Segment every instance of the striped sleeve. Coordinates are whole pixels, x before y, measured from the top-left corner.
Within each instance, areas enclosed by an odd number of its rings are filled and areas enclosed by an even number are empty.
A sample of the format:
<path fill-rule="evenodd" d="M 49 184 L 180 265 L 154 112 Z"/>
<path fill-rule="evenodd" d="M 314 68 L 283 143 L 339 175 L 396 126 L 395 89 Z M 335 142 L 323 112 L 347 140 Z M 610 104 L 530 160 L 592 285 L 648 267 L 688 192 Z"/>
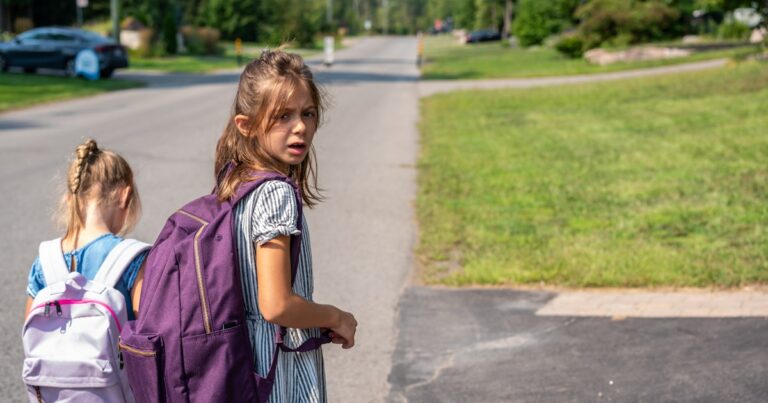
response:
<path fill-rule="evenodd" d="M 289 236 L 301 233 L 297 226 L 298 211 L 293 189 L 290 184 L 280 181 L 270 181 L 263 184 L 257 198 L 253 211 L 251 236 L 253 240 L 260 244 L 267 242 L 281 235 Z"/>

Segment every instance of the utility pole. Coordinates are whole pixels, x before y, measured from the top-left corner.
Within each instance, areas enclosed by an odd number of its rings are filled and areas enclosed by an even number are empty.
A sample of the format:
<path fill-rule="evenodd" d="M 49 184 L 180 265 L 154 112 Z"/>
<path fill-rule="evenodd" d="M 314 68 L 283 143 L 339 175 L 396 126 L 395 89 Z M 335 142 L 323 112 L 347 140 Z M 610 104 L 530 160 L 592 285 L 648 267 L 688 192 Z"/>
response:
<path fill-rule="evenodd" d="M 115 42 L 119 44 L 120 43 L 119 30 L 119 19 L 118 0 L 111 0 L 110 5 L 111 10 L 112 30 L 112 35 Z"/>
<path fill-rule="evenodd" d="M 326 18 L 329 29 L 333 21 L 333 0 L 327 0 L 327 11 Z"/>
<path fill-rule="evenodd" d="M 382 0 L 382 6 L 384 15 L 383 30 L 386 36 L 389 32 L 389 1 L 387 0 Z"/>

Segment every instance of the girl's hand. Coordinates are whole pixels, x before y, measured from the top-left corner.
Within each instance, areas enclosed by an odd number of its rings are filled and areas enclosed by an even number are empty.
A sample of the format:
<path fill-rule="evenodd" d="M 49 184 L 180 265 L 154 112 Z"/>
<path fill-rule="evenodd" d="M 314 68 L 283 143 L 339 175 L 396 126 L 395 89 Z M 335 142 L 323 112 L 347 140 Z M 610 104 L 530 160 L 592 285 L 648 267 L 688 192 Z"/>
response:
<path fill-rule="evenodd" d="M 348 349 L 354 347 L 354 339 L 356 331 L 357 322 L 351 313 L 340 311 L 340 318 L 338 326 L 331 328 L 330 336 L 333 344 L 341 344 L 343 349 Z"/>

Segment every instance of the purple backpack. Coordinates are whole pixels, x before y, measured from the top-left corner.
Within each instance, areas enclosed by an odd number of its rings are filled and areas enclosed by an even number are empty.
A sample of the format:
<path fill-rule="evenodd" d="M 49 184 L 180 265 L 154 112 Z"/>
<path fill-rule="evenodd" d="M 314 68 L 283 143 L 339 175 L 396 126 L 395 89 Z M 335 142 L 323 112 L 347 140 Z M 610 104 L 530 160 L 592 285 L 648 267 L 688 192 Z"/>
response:
<path fill-rule="evenodd" d="M 124 327 L 121 333 L 120 349 L 131 387 L 137 402 L 267 402 L 274 382 L 279 350 L 288 352 L 313 350 L 330 341 L 327 335 L 309 340 L 294 350 L 281 344 L 285 330 L 277 325 L 274 357 L 266 379 L 255 374 L 245 314 L 244 302 L 241 289 L 233 210 L 242 198 L 268 180 L 282 180 L 292 185 L 297 200 L 299 229 L 302 221 L 300 192 L 291 179 L 275 173 L 257 172 L 253 181 L 242 183 L 229 201 L 220 204 L 215 193 L 194 200 L 170 216 L 147 257 L 138 318 Z M 291 237 L 291 259 L 292 283 L 296 276 L 301 239 L 299 234 Z"/>

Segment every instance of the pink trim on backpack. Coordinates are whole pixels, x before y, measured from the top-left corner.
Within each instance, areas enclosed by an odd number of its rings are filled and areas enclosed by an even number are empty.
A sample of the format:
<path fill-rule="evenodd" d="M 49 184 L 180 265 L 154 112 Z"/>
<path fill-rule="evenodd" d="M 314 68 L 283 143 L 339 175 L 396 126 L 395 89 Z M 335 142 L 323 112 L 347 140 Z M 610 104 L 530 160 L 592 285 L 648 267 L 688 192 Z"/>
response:
<path fill-rule="evenodd" d="M 115 321 L 118 328 L 118 332 L 122 332 L 122 327 L 120 322 L 116 314 L 112 308 L 108 305 L 100 301 L 87 299 L 85 300 L 64 299 L 62 300 L 55 300 L 40 304 L 31 309 L 30 311 L 50 305 L 54 304 L 57 302 L 62 305 L 71 305 L 86 304 L 90 303 L 99 305 L 107 309 Z"/>

